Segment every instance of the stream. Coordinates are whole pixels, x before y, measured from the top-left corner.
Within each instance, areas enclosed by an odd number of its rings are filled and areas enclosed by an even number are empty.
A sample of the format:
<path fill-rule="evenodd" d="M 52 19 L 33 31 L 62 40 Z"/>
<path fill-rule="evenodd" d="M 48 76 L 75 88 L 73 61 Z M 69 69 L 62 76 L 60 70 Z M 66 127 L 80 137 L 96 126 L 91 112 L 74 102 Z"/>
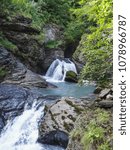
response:
<path fill-rule="evenodd" d="M 20 116 L 15 117 L 13 120 L 9 120 L 8 122 L 2 131 L 1 135 L 0 136 L 0 150 L 64 150 L 60 147 L 53 146 L 47 145 L 42 145 L 38 143 L 37 144 L 38 134 L 38 124 L 41 118 L 44 114 L 44 105 L 40 105 L 37 101 L 34 101 L 32 107 L 28 108 L 25 104 L 25 108 L 23 112 Z M 51 95 L 54 96 L 65 96 L 78 98 L 92 94 L 92 93 L 94 89 L 94 85 L 89 85 L 79 86 L 78 84 L 74 83 L 65 82 L 64 79 L 67 71 L 73 71 L 77 73 L 76 69 L 75 64 L 68 59 L 62 60 L 56 59 L 52 64 L 48 70 L 45 76 L 43 76 L 47 81 L 57 86 L 57 88 L 49 89 L 39 89 L 39 92 L 45 96 Z"/>

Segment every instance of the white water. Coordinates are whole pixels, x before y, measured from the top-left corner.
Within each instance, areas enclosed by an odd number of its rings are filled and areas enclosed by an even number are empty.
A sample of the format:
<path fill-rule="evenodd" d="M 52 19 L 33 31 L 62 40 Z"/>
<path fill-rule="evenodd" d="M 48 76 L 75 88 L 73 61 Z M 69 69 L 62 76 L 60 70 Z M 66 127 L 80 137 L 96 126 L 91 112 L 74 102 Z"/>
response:
<path fill-rule="evenodd" d="M 44 106 L 39 106 L 35 101 L 31 109 L 25 109 L 23 113 L 19 116 L 17 117 L 13 120 L 8 122 L 3 131 L 0 137 L 0 150 L 45 150 L 41 145 L 37 143 L 38 135 L 38 123 L 41 117 L 44 113 Z"/>
<path fill-rule="evenodd" d="M 74 63 L 68 59 L 67 60 L 67 61 L 57 59 L 54 61 L 53 62 L 49 68 L 45 76 L 46 80 L 49 81 L 64 81 L 66 74 L 67 71 L 75 71 L 73 72 L 77 73 L 77 71 Z"/>

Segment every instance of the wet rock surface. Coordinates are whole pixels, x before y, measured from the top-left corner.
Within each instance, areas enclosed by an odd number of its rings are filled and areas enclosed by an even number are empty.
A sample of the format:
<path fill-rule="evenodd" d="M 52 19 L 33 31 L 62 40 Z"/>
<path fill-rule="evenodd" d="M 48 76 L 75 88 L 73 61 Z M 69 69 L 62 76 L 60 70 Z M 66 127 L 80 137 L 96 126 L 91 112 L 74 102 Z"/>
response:
<path fill-rule="evenodd" d="M 66 74 L 65 81 L 77 83 L 78 82 L 78 78 L 76 73 L 72 71 L 67 71 Z"/>
<path fill-rule="evenodd" d="M 30 103 L 31 105 L 31 103 L 34 99 L 35 98 L 31 93 L 31 92 L 26 89 L 25 89 L 22 87 L 14 85 L 8 84 L 0 84 L 0 107 L 1 113 L 3 116 L 5 120 L 7 120 L 18 115 L 23 111 L 25 104 L 26 103 Z"/>
<path fill-rule="evenodd" d="M 59 130 L 53 130 L 55 131 L 51 131 L 48 133 L 43 137 L 38 139 L 38 142 L 43 144 L 54 145 L 59 146 L 65 148 L 67 148 L 68 143 L 69 139 L 69 137 L 67 133 Z"/>

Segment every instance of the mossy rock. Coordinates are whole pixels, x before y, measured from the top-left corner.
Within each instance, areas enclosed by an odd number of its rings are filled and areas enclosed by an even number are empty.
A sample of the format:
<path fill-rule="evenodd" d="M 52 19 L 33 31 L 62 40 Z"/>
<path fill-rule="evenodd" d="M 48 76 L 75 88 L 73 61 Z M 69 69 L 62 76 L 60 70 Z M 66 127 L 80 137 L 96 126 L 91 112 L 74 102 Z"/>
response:
<path fill-rule="evenodd" d="M 78 83 L 76 82 L 78 82 L 78 78 L 76 73 L 72 71 L 67 71 L 66 74 L 65 81 L 72 82 Z"/>

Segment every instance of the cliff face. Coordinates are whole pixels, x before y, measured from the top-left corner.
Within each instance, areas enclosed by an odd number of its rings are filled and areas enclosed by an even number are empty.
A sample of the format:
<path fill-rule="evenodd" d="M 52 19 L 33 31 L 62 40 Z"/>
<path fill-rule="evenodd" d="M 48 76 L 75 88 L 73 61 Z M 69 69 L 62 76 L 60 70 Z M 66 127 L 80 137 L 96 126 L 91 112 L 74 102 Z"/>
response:
<path fill-rule="evenodd" d="M 23 64 L 27 66 L 27 68 L 37 73 L 42 73 L 47 70 L 47 68 L 51 65 L 52 61 L 59 57 L 63 58 L 64 56 L 64 47 L 61 41 L 59 40 L 63 39 L 62 32 L 61 32 L 59 27 L 55 25 L 47 25 L 40 31 L 31 26 L 32 19 L 21 16 L 17 16 L 11 19 L 10 21 L 5 18 L 8 16 L 0 16 L 0 43 L 1 47 L 4 47 L 8 49 L 14 56 L 15 57 L 21 60 Z"/>

